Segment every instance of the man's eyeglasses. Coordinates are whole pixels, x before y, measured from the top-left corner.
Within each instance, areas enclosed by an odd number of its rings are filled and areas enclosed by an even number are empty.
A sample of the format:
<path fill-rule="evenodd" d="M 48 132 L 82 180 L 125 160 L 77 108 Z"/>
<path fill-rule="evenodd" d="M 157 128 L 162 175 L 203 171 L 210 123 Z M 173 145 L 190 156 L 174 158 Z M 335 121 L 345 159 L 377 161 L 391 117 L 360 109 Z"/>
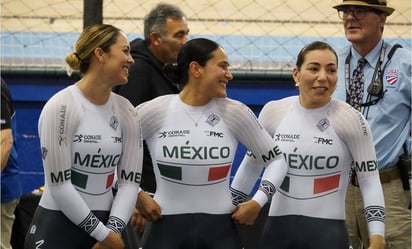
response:
<path fill-rule="evenodd" d="M 349 14 L 351 14 L 354 19 L 359 20 L 363 19 L 366 15 L 366 13 L 372 11 L 370 10 L 371 9 L 359 7 L 361 8 L 350 8 L 352 9 L 346 8 L 338 9 L 338 14 L 339 18 L 343 20 L 348 19 Z"/>

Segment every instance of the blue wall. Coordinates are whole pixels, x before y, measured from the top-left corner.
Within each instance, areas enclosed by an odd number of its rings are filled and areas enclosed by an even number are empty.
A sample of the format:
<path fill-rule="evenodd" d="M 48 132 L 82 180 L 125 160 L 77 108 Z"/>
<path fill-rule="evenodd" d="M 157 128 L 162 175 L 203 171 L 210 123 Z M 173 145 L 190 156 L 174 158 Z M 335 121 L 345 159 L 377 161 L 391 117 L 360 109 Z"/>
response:
<path fill-rule="evenodd" d="M 18 146 L 20 168 L 21 170 L 21 178 L 24 193 L 30 192 L 34 189 L 44 184 L 44 177 L 41 159 L 41 156 L 37 126 L 38 119 L 42 108 L 45 103 L 54 93 L 73 82 L 69 77 L 61 78 L 49 75 L 43 76 L 21 75 L 18 76 L 2 73 L 2 76 L 5 80 L 10 88 L 16 111 L 17 133 L 16 141 Z"/>
<path fill-rule="evenodd" d="M 44 184 L 44 176 L 43 172 L 37 127 L 38 120 L 42 107 L 49 98 L 58 91 L 69 85 L 74 83 L 79 78 L 76 76 L 69 77 L 63 74 L 44 73 L 31 75 L 30 73 L 20 74 L 3 72 L 2 76 L 8 84 L 13 98 L 16 110 L 17 134 L 16 140 L 18 145 L 23 187 L 23 191 L 27 193 Z M 227 91 L 230 98 L 239 100 L 251 107 L 257 115 L 265 103 L 271 100 L 297 94 L 297 92 L 291 79 L 278 80 L 268 79 L 264 80 L 244 79 L 237 77 L 239 79 L 230 82 Z M 245 152 L 245 148 L 241 145 L 238 150 L 236 156 L 233 171 L 236 170 Z"/>

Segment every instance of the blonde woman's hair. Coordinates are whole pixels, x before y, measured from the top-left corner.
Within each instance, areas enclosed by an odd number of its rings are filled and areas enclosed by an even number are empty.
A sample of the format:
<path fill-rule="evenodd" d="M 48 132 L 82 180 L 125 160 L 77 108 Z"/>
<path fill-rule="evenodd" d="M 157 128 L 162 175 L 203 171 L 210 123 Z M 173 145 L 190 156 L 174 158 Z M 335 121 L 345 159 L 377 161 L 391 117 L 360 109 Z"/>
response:
<path fill-rule="evenodd" d="M 92 57 L 96 48 L 101 48 L 103 51 L 108 52 L 110 48 L 117 40 L 118 36 L 121 31 L 120 29 L 111 25 L 103 24 L 96 24 L 87 27 L 83 31 L 75 44 L 75 52 L 70 53 L 66 55 L 66 61 L 70 68 L 74 70 L 79 70 L 83 74 L 88 70 L 90 63 Z"/>

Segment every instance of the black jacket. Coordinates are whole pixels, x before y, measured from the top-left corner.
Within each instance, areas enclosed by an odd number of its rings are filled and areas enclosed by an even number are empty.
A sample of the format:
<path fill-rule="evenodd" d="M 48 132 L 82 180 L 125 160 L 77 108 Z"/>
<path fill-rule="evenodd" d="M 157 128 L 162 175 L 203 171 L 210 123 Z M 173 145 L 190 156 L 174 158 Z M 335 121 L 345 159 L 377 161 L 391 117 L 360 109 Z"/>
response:
<path fill-rule="evenodd" d="M 113 91 L 125 97 L 135 106 L 162 95 L 171 94 L 175 94 L 179 92 L 178 86 L 170 82 L 163 74 L 163 68 L 164 64 L 155 57 L 148 48 L 149 43 L 139 38 L 137 38 L 130 43 L 131 49 L 131 54 L 135 62 L 129 70 L 128 83 L 114 88 Z M 143 190 L 153 193 L 155 192 L 156 185 L 151 158 L 146 143 L 144 148 L 143 171 L 141 185 Z"/>
<path fill-rule="evenodd" d="M 131 54 L 135 62 L 129 70 L 128 83 L 118 87 L 114 91 L 127 98 L 134 106 L 162 95 L 178 93 L 178 87 L 166 78 L 163 73 L 163 68 L 164 64 L 155 57 L 148 48 L 148 43 L 139 38 L 134 40 L 130 43 L 131 49 Z"/>

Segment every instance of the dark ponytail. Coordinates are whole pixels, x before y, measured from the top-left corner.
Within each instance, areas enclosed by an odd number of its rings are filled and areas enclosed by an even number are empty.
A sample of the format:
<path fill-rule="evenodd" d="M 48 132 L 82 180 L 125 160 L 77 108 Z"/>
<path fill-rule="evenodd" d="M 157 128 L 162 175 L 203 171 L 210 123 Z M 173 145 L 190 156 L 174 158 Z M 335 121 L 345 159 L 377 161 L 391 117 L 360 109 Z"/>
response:
<path fill-rule="evenodd" d="M 173 64 L 169 63 L 164 66 L 163 70 L 166 77 L 173 82 L 179 84 L 183 87 L 188 81 L 188 76 L 189 64 L 192 62 L 197 62 L 199 65 L 204 66 L 206 65 L 207 61 L 213 57 L 213 52 L 220 46 L 215 42 L 211 40 L 204 38 L 196 38 L 191 40 L 190 40 L 183 45 L 179 51 L 177 58 L 177 63 Z"/>

